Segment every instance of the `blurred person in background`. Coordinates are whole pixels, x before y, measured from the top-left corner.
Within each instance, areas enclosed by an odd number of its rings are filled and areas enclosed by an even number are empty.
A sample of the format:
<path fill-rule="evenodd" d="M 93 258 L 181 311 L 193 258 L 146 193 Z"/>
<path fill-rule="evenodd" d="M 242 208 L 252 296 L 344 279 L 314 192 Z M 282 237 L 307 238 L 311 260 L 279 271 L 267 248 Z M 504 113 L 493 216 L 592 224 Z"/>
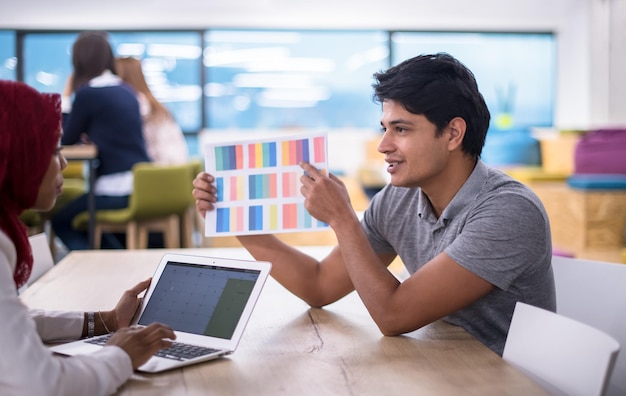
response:
<path fill-rule="evenodd" d="M 142 68 L 141 60 L 131 57 L 124 57 L 115 59 L 116 74 L 137 92 L 143 123 L 143 132 L 148 154 L 155 163 L 166 165 L 173 164 L 182 164 L 189 160 L 188 148 L 181 128 L 166 107 L 155 98 L 147 84 Z"/>
<path fill-rule="evenodd" d="M 137 163 L 150 161 L 145 144 L 139 104 L 134 90 L 115 74 L 115 59 L 106 32 L 88 31 L 80 34 L 73 45 L 72 54 L 73 74 L 69 77 L 63 96 L 63 125 L 64 133 L 61 144 L 68 145 L 82 143 L 96 144 L 98 151 L 99 166 L 96 171 L 95 202 L 97 210 L 118 209 L 127 207 L 133 186 L 132 166 Z M 70 251 L 90 248 L 86 230 L 73 229 L 72 222 L 74 217 L 88 208 L 88 195 L 84 194 L 61 209 L 52 217 L 52 229 Z M 112 234 L 103 234 L 102 248 L 124 248 L 123 242 Z"/>

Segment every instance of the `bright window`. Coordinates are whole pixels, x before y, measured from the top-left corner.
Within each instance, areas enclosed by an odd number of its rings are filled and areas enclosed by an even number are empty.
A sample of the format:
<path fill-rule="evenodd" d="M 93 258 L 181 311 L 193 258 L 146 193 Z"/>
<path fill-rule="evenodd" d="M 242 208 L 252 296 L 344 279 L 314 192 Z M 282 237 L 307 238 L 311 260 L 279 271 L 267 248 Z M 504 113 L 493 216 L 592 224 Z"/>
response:
<path fill-rule="evenodd" d="M 303 128 L 311 129 L 364 128 L 377 128 L 380 110 L 372 100 L 372 74 L 388 66 L 388 47 L 387 34 L 381 31 L 260 31 L 238 30 L 209 30 L 205 36 L 206 45 L 204 60 L 207 83 L 205 87 L 207 120 L 209 129 L 280 129 Z"/>
<path fill-rule="evenodd" d="M 552 126 L 553 120 L 556 80 L 556 37 L 552 34 L 506 33 L 455 33 L 433 32 L 400 32 L 392 34 L 393 65 L 416 55 L 439 52 L 448 52 L 466 65 L 475 75 L 479 88 L 490 110 L 492 118 L 491 129 L 525 129 L 538 126 Z"/>
<path fill-rule="evenodd" d="M 195 132 L 202 127 L 201 102 L 200 62 L 202 57 L 201 36 L 196 32 L 110 32 L 109 38 L 116 56 L 133 56 L 141 59 L 147 81 L 156 97 L 169 108 L 185 132 Z M 71 61 L 71 48 L 79 33 L 27 33 L 24 38 L 24 81 L 41 91 L 62 92 L 72 68 Z"/>
<path fill-rule="evenodd" d="M 365 31 L 255 30 L 217 29 L 201 31 L 114 31 L 108 33 L 116 56 L 136 56 L 142 60 L 147 80 L 154 93 L 172 112 L 186 133 L 192 154 L 198 154 L 196 135 L 201 129 L 256 131 L 287 129 L 314 129 L 321 130 L 360 129 L 377 130 L 379 126 L 380 108 L 372 99 L 372 74 L 421 53 L 448 52 L 463 62 L 473 71 L 492 115 L 491 130 L 524 130 L 537 126 L 552 126 L 556 83 L 556 36 L 546 33 L 390 32 L 378 30 Z M 24 47 L 19 52 L 15 47 L 15 31 L 0 31 L 0 78 L 15 79 L 19 76 L 40 91 L 62 92 L 71 68 L 71 47 L 79 32 L 18 32 Z M 18 51 L 24 59 L 16 61 Z"/>
<path fill-rule="evenodd" d="M 129 33 L 113 32 L 109 37 L 117 56 L 133 56 L 142 60 L 143 69 L 147 82 L 156 98 L 167 106 L 185 132 L 194 132 L 202 128 L 201 104 L 202 94 L 200 75 L 202 54 L 201 37 L 197 32 L 133 32 Z"/>
<path fill-rule="evenodd" d="M 64 89 L 66 81 L 72 70 L 71 59 L 71 46 L 79 33 L 33 33 L 24 35 L 23 42 L 23 52 L 24 56 L 23 63 L 24 82 L 43 92 L 53 92 L 62 93 Z"/>
<path fill-rule="evenodd" d="M 15 80 L 16 76 L 17 60 L 15 46 L 15 31 L 0 31 L 0 79 L 11 80 Z"/>

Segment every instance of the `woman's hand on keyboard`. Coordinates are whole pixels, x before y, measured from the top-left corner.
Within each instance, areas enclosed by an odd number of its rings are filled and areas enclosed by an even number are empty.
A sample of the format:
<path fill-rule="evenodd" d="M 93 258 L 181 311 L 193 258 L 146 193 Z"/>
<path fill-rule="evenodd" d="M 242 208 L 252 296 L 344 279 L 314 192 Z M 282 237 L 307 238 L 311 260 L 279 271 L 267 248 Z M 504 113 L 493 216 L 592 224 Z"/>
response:
<path fill-rule="evenodd" d="M 153 323 L 145 327 L 136 326 L 119 329 L 108 341 L 106 345 L 116 345 L 125 351 L 129 356 L 131 360 L 133 368 L 136 369 L 148 361 L 157 351 L 171 346 L 173 341 L 176 337 L 173 330 L 168 326 L 158 323 Z"/>

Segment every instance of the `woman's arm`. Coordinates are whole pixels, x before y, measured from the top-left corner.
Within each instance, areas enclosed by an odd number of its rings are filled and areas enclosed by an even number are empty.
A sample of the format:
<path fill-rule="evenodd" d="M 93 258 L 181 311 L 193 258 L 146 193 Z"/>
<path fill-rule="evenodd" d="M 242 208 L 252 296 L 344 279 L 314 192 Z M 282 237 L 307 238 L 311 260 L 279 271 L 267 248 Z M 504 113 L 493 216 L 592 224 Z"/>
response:
<path fill-rule="evenodd" d="M 76 144 L 81 141 L 81 135 L 87 131 L 91 115 L 90 114 L 91 99 L 89 93 L 89 88 L 85 88 L 77 91 L 74 96 L 73 102 L 70 107 L 70 111 L 66 108 L 63 113 L 63 129 L 62 144 L 67 145 Z M 71 100 L 66 98 L 63 100 Z"/>

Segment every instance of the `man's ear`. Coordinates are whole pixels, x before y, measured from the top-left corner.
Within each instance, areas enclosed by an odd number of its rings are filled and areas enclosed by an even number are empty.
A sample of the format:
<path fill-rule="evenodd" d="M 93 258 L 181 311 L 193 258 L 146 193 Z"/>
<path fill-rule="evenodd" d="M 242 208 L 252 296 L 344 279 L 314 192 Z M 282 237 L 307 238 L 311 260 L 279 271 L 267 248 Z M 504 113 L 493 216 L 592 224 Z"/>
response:
<path fill-rule="evenodd" d="M 455 117 L 450 121 L 448 126 L 449 130 L 449 147 L 451 151 L 457 148 L 461 147 L 463 139 L 465 135 L 466 129 L 466 123 L 464 119 L 460 117 Z"/>

